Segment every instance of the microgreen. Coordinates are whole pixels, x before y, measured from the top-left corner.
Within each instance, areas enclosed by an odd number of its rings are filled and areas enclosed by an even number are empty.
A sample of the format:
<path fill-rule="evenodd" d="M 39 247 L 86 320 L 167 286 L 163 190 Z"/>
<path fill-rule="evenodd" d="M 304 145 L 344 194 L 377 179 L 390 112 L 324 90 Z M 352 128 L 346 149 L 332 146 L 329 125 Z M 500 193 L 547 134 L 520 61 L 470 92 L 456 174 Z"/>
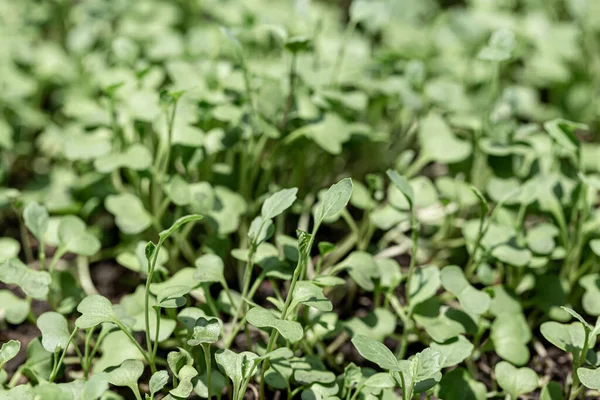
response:
<path fill-rule="evenodd" d="M 563 399 L 596 398 L 600 390 L 597 340 L 600 333 L 600 243 L 599 180 L 600 2 L 587 0 L 455 1 L 425 0 L 280 1 L 266 0 L 191 1 L 137 0 L 132 7 L 115 0 L 3 2 L 0 10 L 0 52 L 0 399 L 246 399 L 353 400 L 435 398 L 443 400 L 519 398 Z"/>

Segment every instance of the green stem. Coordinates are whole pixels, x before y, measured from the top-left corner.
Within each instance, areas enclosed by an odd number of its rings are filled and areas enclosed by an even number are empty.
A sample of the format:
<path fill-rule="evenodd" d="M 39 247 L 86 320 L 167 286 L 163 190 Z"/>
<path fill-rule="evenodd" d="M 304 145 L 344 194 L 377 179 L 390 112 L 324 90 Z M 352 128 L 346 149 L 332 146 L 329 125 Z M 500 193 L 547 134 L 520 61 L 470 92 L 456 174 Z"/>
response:
<path fill-rule="evenodd" d="M 286 301 L 282 310 L 281 317 L 282 321 L 286 319 L 292 300 L 295 288 L 298 281 L 303 272 L 305 266 L 308 262 L 310 251 L 313 245 L 316 234 L 320 224 L 316 224 L 313 228 L 305 254 L 300 254 L 298 262 L 293 274 L 292 281 L 286 297 Z M 260 377 L 260 400 L 264 400 L 265 391 L 264 376 L 269 364 L 267 359 L 262 363 Z M 278 335 L 278 330 L 273 329 L 271 333 L 265 354 L 269 354 L 274 348 Z"/>
<path fill-rule="evenodd" d="M 290 86 L 288 95 L 284 111 L 282 120 L 280 124 L 280 131 L 284 132 L 287 124 L 288 118 L 294 102 L 294 96 L 295 82 L 296 70 L 297 58 L 296 53 L 293 53 L 291 63 L 289 74 L 289 86 Z"/>
<path fill-rule="evenodd" d="M 40 240 L 38 252 L 38 256 L 40 263 L 40 268 L 43 272 L 46 268 L 46 262 L 45 243 L 42 237 L 42 240 Z"/>
<path fill-rule="evenodd" d="M 84 348 L 84 355 L 83 357 L 84 361 L 83 366 L 82 364 L 84 374 L 84 378 L 87 379 L 89 374 L 89 370 L 91 365 L 90 348 L 90 344 L 93 333 L 93 328 L 89 328 L 86 333 Z"/>
<path fill-rule="evenodd" d="M 159 339 L 160 325 L 160 308 L 156 306 L 156 324 L 155 337 L 153 349 L 152 354 L 152 359 L 155 360 L 157 352 Z"/>
<path fill-rule="evenodd" d="M 61 246 L 55 252 L 51 260 L 48 270 L 51 275 L 54 271 L 55 266 L 61 257 L 67 252 L 65 248 Z"/>
<path fill-rule="evenodd" d="M 33 261 L 33 254 L 31 246 L 31 242 L 26 228 L 24 222 L 21 212 L 13 205 L 13 209 L 17 217 L 19 225 L 19 230 L 24 249 L 25 257 L 27 264 L 31 264 Z"/>
<path fill-rule="evenodd" d="M 212 397 L 211 366 L 211 360 L 210 345 L 207 343 L 203 343 L 202 345 L 205 357 L 206 368 L 207 372 L 207 378 L 208 398 L 210 400 Z"/>
<path fill-rule="evenodd" d="M 63 350 L 61 355 L 57 363 L 56 360 L 56 356 L 58 353 L 58 351 L 56 352 L 55 357 L 55 362 L 49 379 L 49 383 L 52 383 L 56 377 L 57 374 L 63 361 L 69 346 L 69 345 L 73 339 L 79 328 L 75 327 L 72 332 L 64 349 Z"/>
<path fill-rule="evenodd" d="M 154 361 L 151 357 L 151 348 L 149 352 L 145 351 L 129 331 L 121 322 L 117 321 L 113 321 L 123 332 L 129 339 L 143 356 L 148 363 L 151 369 L 151 373 L 156 372 L 156 366 Z"/>
<path fill-rule="evenodd" d="M 88 257 L 82 256 L 77 256 L 77 269 L 80 281 L 81 286 L 86 295 L 99 294 L 93 283 L 90 272 L 89 265 L 89 261 Z"/>
<path fill-rule="evenodd" d="M 420 227 L 416 217 L 414 209 L 411 209 L 411 223 L 412 227 L 411 230 L 412 250 L 411 257 L 409 265 L 409 270 L 406 285 L 406 304 L 410 306 L 410 296 L 411 284 L 414 272 L 416 266 L 416 262 L 418 247 L 419 235 Z"/>

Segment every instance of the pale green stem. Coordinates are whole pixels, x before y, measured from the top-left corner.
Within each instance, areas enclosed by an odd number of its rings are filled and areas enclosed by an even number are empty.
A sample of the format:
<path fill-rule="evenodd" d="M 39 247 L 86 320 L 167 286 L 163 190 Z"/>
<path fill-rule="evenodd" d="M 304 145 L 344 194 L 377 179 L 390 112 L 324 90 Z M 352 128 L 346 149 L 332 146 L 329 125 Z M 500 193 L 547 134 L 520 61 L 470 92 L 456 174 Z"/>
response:
<path fill-rule="evenodd" d="M 52 383 L 56 377 L 57 373 L 61 366 L 69 346 L 69 345 L 73 339 L 79 328 L 75 327 L 72 332 L 64 349 L 63 350 L 58 362 L 55 362 L 54 366 L 49 379 L 49 383 Z M 55 356 L 55 358 L 58 353 L 58 350 Z M 55 360 L 56 361 L 56 357 Z"/>
<path fill-rule="evenodd" d="M 207 343 L 203 343 L 202 345 L 205 357 L 207 376 L 208 399 L 210 400 L 212 397 L 212 387 L 211 366 L 211 360 L 210 345 Z"/>

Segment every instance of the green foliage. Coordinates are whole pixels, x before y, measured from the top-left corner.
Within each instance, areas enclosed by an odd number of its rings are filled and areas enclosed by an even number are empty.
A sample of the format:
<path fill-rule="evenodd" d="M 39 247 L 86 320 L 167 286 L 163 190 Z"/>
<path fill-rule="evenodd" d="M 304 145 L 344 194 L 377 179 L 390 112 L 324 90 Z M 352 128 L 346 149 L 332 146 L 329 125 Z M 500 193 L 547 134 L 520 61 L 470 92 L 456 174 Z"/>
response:
<path fill-rule="evenodd" d="M 433 398 L 448 400 L 535 397 L 548 400 L 598 397 L 600 289 L 599 178 L 600 2 L 588 0 L 476 0 L 230 1 L 108 0 L 50 1 L 19 0 L 0 4 L 0 53 L 0 321 L 3 342 L 0 351 L 0 398 L 14 399 L 223 398 L 242 400 L 255 390 L 259 399 L 354 400 Z"/>

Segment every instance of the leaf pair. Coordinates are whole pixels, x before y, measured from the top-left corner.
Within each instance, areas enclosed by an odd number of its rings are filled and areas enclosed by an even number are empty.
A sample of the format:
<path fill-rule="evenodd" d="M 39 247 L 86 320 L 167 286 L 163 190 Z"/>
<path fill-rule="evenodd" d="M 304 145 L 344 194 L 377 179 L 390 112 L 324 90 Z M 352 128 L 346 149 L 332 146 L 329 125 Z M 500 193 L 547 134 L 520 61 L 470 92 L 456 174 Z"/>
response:
<path fill-rule="evenodd" d="M 398 361 L 392 352 L 383 344 L 366 336 L 358 334 L 351 339 L 353 344 L 361 355 L 368 360 L 377 364 L 383 369 L 390 371 L 391 376 L 402 389 L 404 399 L 408 399 L 412 398 L 413 393 L 421 393 L 435 386 L 441 379 L 441 374 L 440 353 L 429 348 L 415 355 L 412 359 Z"/>

